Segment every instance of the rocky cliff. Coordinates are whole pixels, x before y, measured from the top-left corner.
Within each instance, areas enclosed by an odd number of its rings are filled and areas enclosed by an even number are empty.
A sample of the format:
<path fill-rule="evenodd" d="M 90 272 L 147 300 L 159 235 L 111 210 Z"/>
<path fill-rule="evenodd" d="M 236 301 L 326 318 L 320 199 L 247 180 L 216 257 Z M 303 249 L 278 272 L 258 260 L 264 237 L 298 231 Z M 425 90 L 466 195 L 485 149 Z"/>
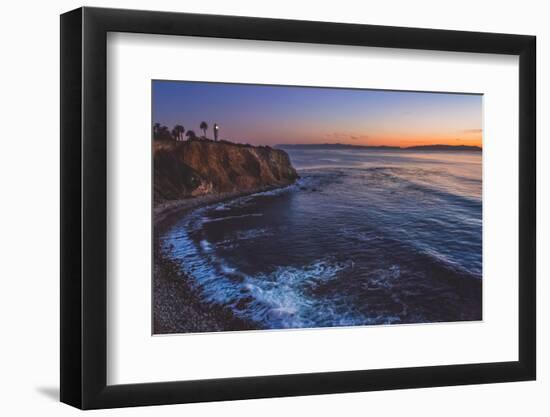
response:
<path fill-rule="evenodd" d="M 281 150 L 265 146 L 242 145 L 224 141 L 218 142 L 201 139 L 194 139 L 185 142 L 167 141 L 155 141 L 153 149 L 154 167 L 154 200 L 156 204 L 171 200 L 175 200 L 218 193 L 224 193 L 253 191 L 262 188 L 267 188 L 288 185 L 299 177 L 291 164 L 287 153 Z"/>

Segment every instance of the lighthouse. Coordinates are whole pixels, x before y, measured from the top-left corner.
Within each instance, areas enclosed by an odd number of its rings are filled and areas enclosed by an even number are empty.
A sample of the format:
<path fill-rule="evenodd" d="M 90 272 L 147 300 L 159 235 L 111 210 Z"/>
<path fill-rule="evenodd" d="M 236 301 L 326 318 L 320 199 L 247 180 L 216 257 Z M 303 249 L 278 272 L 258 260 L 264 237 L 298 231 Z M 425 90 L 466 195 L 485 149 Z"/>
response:
<path fill-rule="evenodd" d="M 213 127 L 214 133 L 214 138 L 216 142 L 218 139 L 219 125 L 216 123 L 215 122 Z"/>

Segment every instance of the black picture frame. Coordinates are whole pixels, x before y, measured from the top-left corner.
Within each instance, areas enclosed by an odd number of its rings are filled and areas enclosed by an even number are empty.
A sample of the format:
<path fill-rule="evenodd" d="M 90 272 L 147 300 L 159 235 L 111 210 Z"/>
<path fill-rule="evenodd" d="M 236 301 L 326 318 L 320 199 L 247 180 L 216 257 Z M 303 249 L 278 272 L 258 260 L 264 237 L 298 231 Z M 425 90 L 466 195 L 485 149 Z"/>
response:
<path fill-rule="evenodd" d="M 290 396 L 534 380 L 536 376 L 536 219 L 536 38 L 532 36 L 302 21 L 97 8 L 84 7 L 61 15 L 61 195 L 61 401 L 81 409 L 89 409 Z M 519 59 L 519 291 L 519 361 L 335 372 L 119 385 L 107 386 L 107 287 L 106 283 L 107 205 L 107 182 L 106 41 L 108 32 L 120 32 L 328 44 L 517 55 Z"/>

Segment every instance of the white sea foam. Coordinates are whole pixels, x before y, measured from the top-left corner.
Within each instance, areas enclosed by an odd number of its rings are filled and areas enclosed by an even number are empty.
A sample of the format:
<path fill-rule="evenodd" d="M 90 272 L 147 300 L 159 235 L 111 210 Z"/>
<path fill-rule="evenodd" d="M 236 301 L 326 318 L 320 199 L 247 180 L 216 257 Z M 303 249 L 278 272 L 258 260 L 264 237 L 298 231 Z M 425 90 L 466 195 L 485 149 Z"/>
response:
<path fill-rule="evenodd" d="M 206 240 L 201 240 L 200 243 L 201 248 L 206 252 L 210 252 L 212 250 L 212 246 L 211 243 Z"/>
<path fill-rule="evenodd" d="M 306 327 L 313 326 L 316 319 L 323 318 L 330 323 L 333 319 L 334 313 L 331 305 L 323 302 L 311 295 L 311 290 L 328 281 L 337 278 L 339 273 L 347 268 L 353 268 L 353 261 L 339 262 L 329 259 L 316 261 L 301 268 L 291 266 L 278 268 L 272 273 L 266 276 L 262 274 L 254 277 L 247 277 L 245 286 L 257 302 L 254 311 L 254 319 L 263 322 L 277 322 L 279 327 Z"/>

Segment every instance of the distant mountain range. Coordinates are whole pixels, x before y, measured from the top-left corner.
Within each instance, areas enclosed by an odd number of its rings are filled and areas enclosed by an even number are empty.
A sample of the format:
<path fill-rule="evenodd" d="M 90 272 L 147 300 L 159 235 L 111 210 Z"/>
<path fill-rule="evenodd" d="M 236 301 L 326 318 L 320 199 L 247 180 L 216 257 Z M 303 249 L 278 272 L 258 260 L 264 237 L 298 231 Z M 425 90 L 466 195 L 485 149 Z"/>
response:
<path fill-rule="evenodd" d="M 274 145 L 278 148 L 299 149 L 354 149 L 358 148 L 362 149 L 383 150 L 400 150 L 423 151 L 482 151 L 482 148 L 477 146 L 457 145 L 444 145 L 440 144 L 405 147 L 391 146 L 366 146 L 347 144 L 336 143 L 332 144 L 326 143 L 324 144 L 284 144 Z"/>

